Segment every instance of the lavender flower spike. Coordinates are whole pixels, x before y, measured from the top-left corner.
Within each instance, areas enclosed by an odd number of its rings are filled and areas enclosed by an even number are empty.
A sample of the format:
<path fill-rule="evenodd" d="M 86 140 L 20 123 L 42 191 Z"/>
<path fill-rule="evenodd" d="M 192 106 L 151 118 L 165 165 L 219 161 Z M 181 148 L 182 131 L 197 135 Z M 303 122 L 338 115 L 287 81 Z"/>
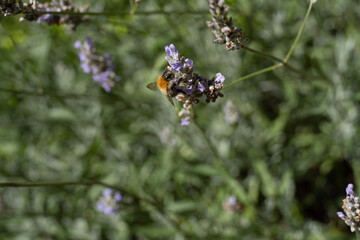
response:
<path fill-rule="evenodd" d="M 346 191 L 347 196 L 346 197 L 343 201 L 343 206 L 342 206 L 344 213 L 342 212 L 337 212 L 338 217 L 342 219 L 350 228 L 351 232 L 353 232 L 357 230 L 360 231 L 360 205 L 359 198 L 355 196 L 353 189 L 354 188 L 353 184 L 348 184 Z"/>
<path fill-rule="evenodd" d="M 103 212 L 103 213 L 108 215 L 112 215 L 118 212 L 119 210 L 119 203 L 123 202 L 122 201 L 122 195 L 118 192 L 114 191 L 111 189 L 108 188 L 103 190 L 102 195 L 97 203 L 97 207 L 98 211 Z"/>
<path fill-rule="evenodd" d="M 111 62 L 111 57 L 109 53 L 107 53 L 102 57 L 96 50 L 94 46 L 95 44 L 91 38 L 87 37 L 83 43 L 77 40 L 74 44 L 74 48 L 79 49 L 78 55 L 81 62 L 81 66 L 84 72 L 93 75 L 93 80 L 99 84 L 106 92 L 110 92 L 112 87 L 120 80 L 120 77 L 116 75 L 114 71 L 115 67 L 112 61 Z"/>
<path fill-rule="evenodd" d="M 233 26 L 232 18 L 228 18 L 227 15 L 230 9 L 229 7 L 224 6 L 225 2 L 224 0 L 209 0 L 209 10 L 212 16 L 213 22 L 207 20 L 207 26 L 212 29 L 216 39 L 212 42 L 220 44 L 225 44 L 227 50 L 237 50 L 241 48 L 243 44 L 245 44 L 248 40 L 243 38 L 243 33 L 241 29 L 237 27 Z"/>

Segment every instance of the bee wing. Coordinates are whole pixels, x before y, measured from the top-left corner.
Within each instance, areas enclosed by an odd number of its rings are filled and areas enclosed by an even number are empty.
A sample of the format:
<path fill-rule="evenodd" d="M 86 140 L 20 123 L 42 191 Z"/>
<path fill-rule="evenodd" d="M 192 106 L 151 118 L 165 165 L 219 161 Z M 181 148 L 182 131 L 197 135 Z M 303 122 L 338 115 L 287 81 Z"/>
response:
<path fill-rule="evenodd" d="M 172 104 L 173 107 L 175 107 L 174 103 L 171 97 L 169 96 L 167 96 L 168 101 Z"/>
<path fill-rule="evenodd" d="M 156 91 L 158 89 L 157 84 L 157 82 L 153 82 L 148 84 L 147 85 L 146 87 L 151 90 Z"/>

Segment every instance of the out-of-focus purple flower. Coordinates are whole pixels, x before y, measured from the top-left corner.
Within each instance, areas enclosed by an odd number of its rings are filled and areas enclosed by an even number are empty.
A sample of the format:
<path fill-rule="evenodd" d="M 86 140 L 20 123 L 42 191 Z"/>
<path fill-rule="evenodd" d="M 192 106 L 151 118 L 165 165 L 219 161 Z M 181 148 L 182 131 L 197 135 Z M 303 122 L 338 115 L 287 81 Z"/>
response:
<path fill-rule="evenodd" d="M 188 126 L 190 123 L 190 117 L 183 117 L 185 118 L 181 118 L 181 126 Z"/>
<path fill-rule="evenodd" d="M 344 216 L 343 212 L 337 212 L 338 217 L 344 220 L 345 220 L 345 214 Z"/>
<path fill-rule="evenodd" d="M 346 194 L 349 195 L 354 196 L 354 190 L 353 192 L 354 186 L 353 184 L 348 184 L 347 188 L 346 189 Z"/>
<path fill-rule="evenodd" d="M 337 212 L 338 217 L 342 219 L 350 228 L 351 232 L 353 232 L 357 230 L 360 231 L 360 205 L 359 198 L 354 196 L 356 195 L 355 194 L 353 190 L 354 186 L 353 184 L 348 184 L 348 185 L 346 189 L 346 193 L 347 195 L 345 199 L 343 199 L 343 204 L 342 208 L 344 212 Z"/>
<path fill-rule="evenodd" d="M 34 7 L 39 14 L 42 12 L 67 12 L 71 13 L 78 12 L 86 12 L 89 7 L 88 3 L 79 9 L 75 9 L 73 5 L 71 0 L 64 1 L 62 0 L 52 0 L 51 2 L 41 3 L 35 2 L 35 7 Z M 57 24 L 55 25 L 67 24 L 71 25 L 74 31 L 78 25 L 83 22 L 88 20 L 79 15 L 71 14 L 67 15 L 63 14 L 58 15 L 54 13 L 55 14 L 44 14 L 37 18 L 38 24 L 43 22 L 47 24 L 52 25 Z"/>
<path fill-rule="evenodd" d="M 88 36 L 83 43 L 77 40 L 74 44 L 75 48 L 79 49 L 78 55 L 81 62 L 81 67 L 85 73 L 92 73 L 94 81 L 100 84 L 100 85 L 106 92 L 110 92 L 112 87 L 114 86 L 116 82 L 120 81 L 120 77 L 116 75 L 114 71 L 115 67 L 111 59 L 111 54 L 107 53 L 103 56 L 99 55 L 95 48 L 95 44 L 93 40 Z"/>
<path fill-rule="evenodd" d="M 102 195 L 97 203 L 97 207 L 98 211 L 103 212 L 103 213 L 108 215 L 112 215 L 118 212 L 119 210 L 119 203 L 123 202 L 122 201 L 122 195 L 118 192 L 114 191 L 111 189 L 108 188 L 103 190 Z"/>
<path fill-rule="evenodd" d="M 234 196 L 230 196 L 222 205 L 224 210 L 225 210 L 232 213 L 240 210 L 241 209 L 241 205 L 237 202 L 237 198 Z"/>
<path fill-rule="evenodd" d="M 74 43 L 74 47 L 78 49 L 82 47 L 82 45 L 81 41 L 77 41 Z"/>

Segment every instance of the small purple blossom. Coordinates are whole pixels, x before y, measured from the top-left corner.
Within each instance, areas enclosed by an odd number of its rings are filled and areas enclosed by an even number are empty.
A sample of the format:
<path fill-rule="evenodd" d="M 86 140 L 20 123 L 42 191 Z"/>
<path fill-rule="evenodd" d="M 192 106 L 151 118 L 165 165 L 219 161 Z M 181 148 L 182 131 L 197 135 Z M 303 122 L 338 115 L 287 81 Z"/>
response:
<path fill-rule="evenodd" d="M 176 70 L 178 73 L 183 67 L 181 61 L 180 62 L 178 51 L 174 45 L 175 44 L 170 44 L 169 46 L 165 46 L 165 50 L 167 54 L 167 56 L 165 57 L 171 67 L 171 70 Z"/>
<path fill-rule="evenodd" d="M 346 188 L 346 193 L 347 195 L 354 196 L 354 190 L 353 192 L 354 186 L 353 184 L 348 184 L 348 186 Z"/>
<path fill-rule="evenodd" d="M 183 117 L 185 118 L 181 118 L 181 126 L 188 126 L 190 123 L 190 117 Z"/>
<path fill-rule="evenodd" d="M 205 87 L 204 83 L 200 82 L 199 82 L 197 86 L 197 89 L 202 92 L 204 92 L 206 88 Z"/>
<path fill-rule="evenodd" d="M 337 212 L 338 217 L 344 220 L 345 220 L 345 214 L 344 216 L 343 212 Z"/>
<path fill-rule="evenodd" d="M 215 82 L 218 83 L 223 83 L 225 79 L 225 78 L 221 73 L 217 73 L 216 76 Z"/>
<path fill-rule="evenodd" d="M 193 60 L 189 59 L 185 59 L 185 63 L 189 66 L 193 67 Z"/>
<path fill-rule="evenodd" d="M 110 92 L 112 87 L 120 80 L 120 77 L 116 75 L 114 71 L 115 67 L 111 60 L 111 56 L 108 52 L 102 57 L 96 50 L 94 41 L 88 36 L 83 43 L 77 40 L 74 44 L 74 48 L 79 49 L 78 55 L 81 62 L 81 66 L 84 72 L 93 75 L 93 80 L 98 83 L 106 92 Z"/>
<path fill-rule="evenodd" d="M 229 197 L 228 197 L 226 201 L 222 204 L 224 210 L 225 210 L 231 213 L 238 211 L 241 209 L 241 205 L 237 202 L 237 198 L 235 196 L 231 196 Z"/>
<path fill-rule="evenodd" d="M 175 44 L 170 44 L 169 46 L 165 46 L 165 50 L 169 58 L 177 59 L 179 58 L 178 51 L 174 45 Z"/>
<path fill-rule="evenodd" d="M 103 212 L 103 213 L 108 215 L 112 215 L 118 212 L 119 210 L 119 203 L 123 202 L 122 201 L 122 195 L 118 192 L 114 191 L 111 189 L 108 188 L 103 190 L 102 195 L 97 203 L 97 207 L 98 211 Z"/>

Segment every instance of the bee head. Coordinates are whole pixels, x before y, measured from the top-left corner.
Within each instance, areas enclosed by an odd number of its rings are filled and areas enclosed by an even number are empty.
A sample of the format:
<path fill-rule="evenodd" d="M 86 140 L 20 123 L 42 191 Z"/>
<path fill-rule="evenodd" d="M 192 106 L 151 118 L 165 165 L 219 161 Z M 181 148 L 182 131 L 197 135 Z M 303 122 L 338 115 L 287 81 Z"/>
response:
<path fill-rule="evenodd" d="M 168 80 L 168 82 L 172 80 L 175 76 L 171 71 L 166 70 L 162 75 L 167 82 Z"/>

